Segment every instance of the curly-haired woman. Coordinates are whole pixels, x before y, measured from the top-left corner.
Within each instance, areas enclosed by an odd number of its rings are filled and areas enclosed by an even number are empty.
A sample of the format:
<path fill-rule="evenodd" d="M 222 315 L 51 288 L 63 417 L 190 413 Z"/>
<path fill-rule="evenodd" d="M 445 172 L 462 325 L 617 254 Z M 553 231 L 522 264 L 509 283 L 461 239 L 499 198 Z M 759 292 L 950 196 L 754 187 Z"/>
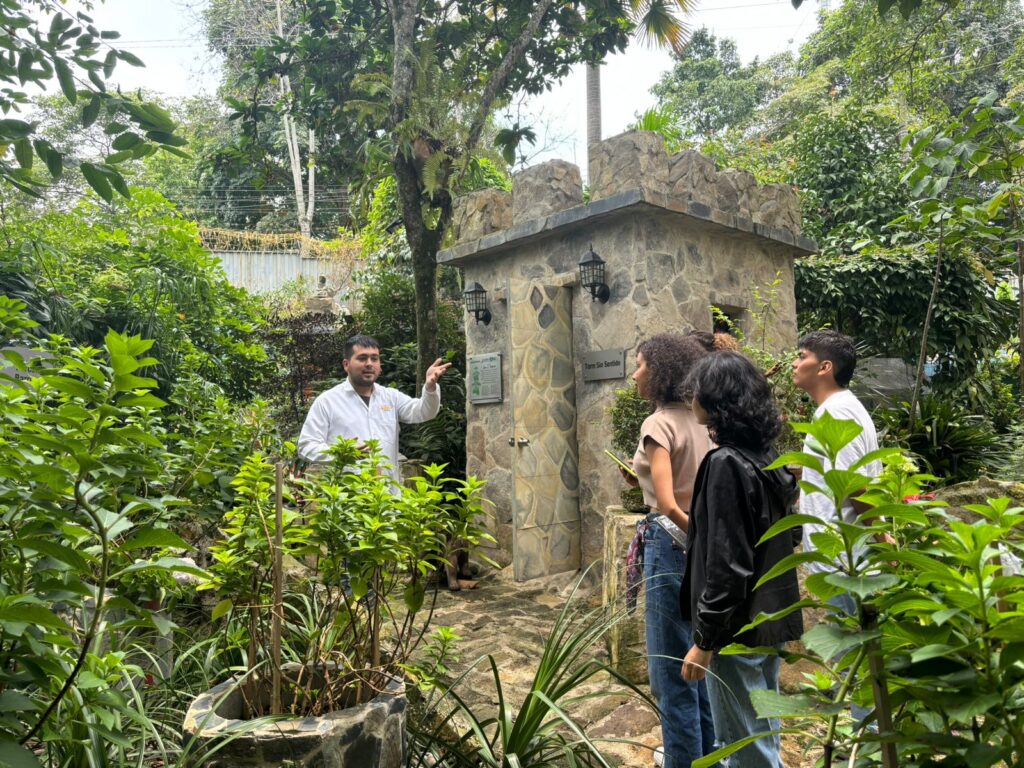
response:
<path fill-rule="evenodd" d="M 644 537 L 645 622 L 650 684 L 662 715 L 663 763 L 666 768 L 689 768 L 690 763 L 713 750 L 715 738 L 705 682 L 689 683 L 680 678 L 677 666 L 691 645 L 691 626 L 680 619 L 677 602 L 686 562 L 682 542 L 688 526 L 688 513 L 697 470 L 710 445 L 707 429 L 695 420 L 684 385 L 691 368 L 708 353 L 696 339 L 674 334 L 660 334 L 639 344 L 636 368 L 633 378 L 641 395 L 653 403 L 656 410 L 642 424 L 640 441 L 632 462 L 645 502 L 652 510 Z"/>
<path fill-rule="evenodd" d="M 743 632 L 739 631 L 761 613 L 779 612 L 800 600 L 796 574 L 792 569 L 755 589 L 755 585 L 775 564 L 792 553 L 792 538 L 787 534 L 759 543 L 766 530 L 786 513 L 798 494 L 794 477 L 786 469 L 764 470 L 778 456 L 772 445 L 782 428 L 781 417 L 764 374 L 744 355 L 729 351 L 710 354 L 695 367 L 689 379 L 695 417 L 706 426 L 718 447 L 706 454 L 698 472 L 691 510 L 686 573 L 679 596 L 681 616 L 692 620 L 694 644 L 683 662 L 682 677 L 692 683 L 702 681 L 710 668 L 708 687 L 716 731 L 723 744 L 778 729 L 777 721 L 757 717 L 749 693 L 757 688 L 778 691 L 779 656 L 768 654 L 721 655 L 715 652 L 734 642 L 753 647 L 779 646 L 802 635 L 802 622 L 799 611 Z M 729 768 L 782 768 L 778 736 L 764 736 L 730 756 Z"/>

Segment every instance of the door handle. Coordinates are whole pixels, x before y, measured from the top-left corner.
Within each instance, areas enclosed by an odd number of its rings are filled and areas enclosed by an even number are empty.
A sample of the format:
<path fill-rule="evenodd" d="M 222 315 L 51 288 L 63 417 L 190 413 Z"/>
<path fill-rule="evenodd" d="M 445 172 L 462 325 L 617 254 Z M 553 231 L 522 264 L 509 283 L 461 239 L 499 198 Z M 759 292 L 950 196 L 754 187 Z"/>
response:
<path fill-rule="evenodd" d="M 522 447 L 530 445 L 530 439 L 521 437 L 516 440 L 518 447 Z"/>

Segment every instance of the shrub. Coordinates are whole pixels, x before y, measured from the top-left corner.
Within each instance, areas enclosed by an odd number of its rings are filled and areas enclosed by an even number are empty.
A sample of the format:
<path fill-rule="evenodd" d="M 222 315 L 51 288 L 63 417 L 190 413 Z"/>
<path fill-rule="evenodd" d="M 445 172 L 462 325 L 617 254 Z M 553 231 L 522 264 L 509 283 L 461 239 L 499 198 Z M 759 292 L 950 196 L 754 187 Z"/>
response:
<path fill-rule="evenodd" d="M 976 479 L 983 472 L 1000 464 L 1005 455 L 1004 441 L 983 416 L 971 414 L 963 407 L 948 399 L 934 395 L 925 395 L 920 399 L 912 431 L 908 432 L 910 403 L 902 403 L 897 407 L 879 409 L 876 414 L 885 427 L 887 442 L 903 447 L 920 459 L 942 484 L 952 484 Z"/>

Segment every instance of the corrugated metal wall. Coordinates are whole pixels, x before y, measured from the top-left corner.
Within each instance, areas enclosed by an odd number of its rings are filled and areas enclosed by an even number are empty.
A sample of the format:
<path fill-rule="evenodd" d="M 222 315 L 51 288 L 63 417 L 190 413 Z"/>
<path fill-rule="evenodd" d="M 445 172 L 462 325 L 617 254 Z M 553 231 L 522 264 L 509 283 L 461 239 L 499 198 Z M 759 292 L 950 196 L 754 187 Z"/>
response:
<path fill-rule="evenodd" d="M 280 251 L 275 252 L 227 251 L 216 250 L 211 253 L 220 259 L 228 279 L 233 285 L 245 288 L 254 293 L 266 292 L 278 289 L 287 282 L 304 278 L 310 285 L 315 287 L 321 275 L 326 276 L 331 283 L 336 282 L 336 266 L 331 261 L 312 257 L 303 257 L 297 252 Z"/>

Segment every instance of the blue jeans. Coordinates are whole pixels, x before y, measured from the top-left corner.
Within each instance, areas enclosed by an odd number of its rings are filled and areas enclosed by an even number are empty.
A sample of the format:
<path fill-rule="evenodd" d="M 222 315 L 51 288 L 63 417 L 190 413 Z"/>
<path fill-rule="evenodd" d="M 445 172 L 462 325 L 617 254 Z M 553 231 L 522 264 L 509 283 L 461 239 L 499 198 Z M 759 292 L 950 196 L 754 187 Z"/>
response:
<path fill-rule="evenodd" d="M 695 685 L 683 680 L 681 674 L 682 661 L 692 644 L 692 626 L 680 618 L 679 596 L 685 565 L 685 553 L 674 545 L 669 534 L 656 523 L 652 523 L 646 532 L 644 553 L 645 617 L 649 677 L 652 693 L 660 708 L 666 768 L 690 768 L 691 762 L 714 750 L 715 734 L 706 685 L 703 681 Z"/>
<path fill-rule="evenodd" d="M 719 739 L 723 746 L 755 734 L 778 730 L 779 720 L 758 718 L 750 699 L 750 692 L 757 689 L 778 690 L 780 660 L 778 656 L 760 655 L 727 655 L 715 654 L 711 662 L 708 683 L 710 702 Z M 728 768 L 784 768 L 780 755 L 780 737 L 775 735 L 759 739 L 734 753 L 728 759 Z"/>

